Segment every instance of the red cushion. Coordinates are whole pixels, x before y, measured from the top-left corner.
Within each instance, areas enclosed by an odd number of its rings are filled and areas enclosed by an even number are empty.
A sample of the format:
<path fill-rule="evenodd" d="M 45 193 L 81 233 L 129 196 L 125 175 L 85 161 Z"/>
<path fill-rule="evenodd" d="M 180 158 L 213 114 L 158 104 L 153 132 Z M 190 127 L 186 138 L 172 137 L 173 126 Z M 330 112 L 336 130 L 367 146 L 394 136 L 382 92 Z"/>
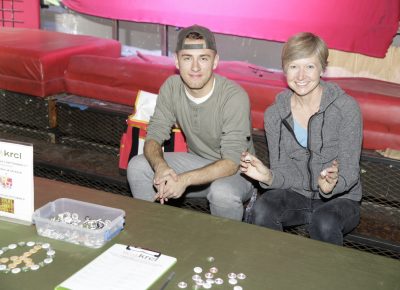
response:
<path fill-rule="evenodd" d="M 72 94 L 92 98 L 133 106 L 138 90 L 142 90 L 154 93 L 157 93 L 162 83 L 171 75 L 176 73 L 175 65 L 149 64 L 137 58 L 115 58 L 80 55 L 71 58 L 65 77 L 67 91 Z"/>
<path fill-rule="evenodd" d="M 173 60 L 165 57 L 139 55 L 139 57 L 123 58 L 116 59 L 93 56 L 76 56 L 71 59 L 66 76 L 66 80 L 68 92 L 79 95 L 133 106 L 138 89 L 156 93 L 167 77 L 177 72 Z M 387 148 L 400 149 L 400 85 L 376 80 L 361 78 L 331 78 L 325 80 L 335 82 L 358 101 L 363 115 L 364 127 L 364 134 L 363 149 L 383 149 Z M 249 95 L 251 104 L 253 128 L 264 129 L 263 121 L 265 109 L 273 103 L 277 94 L 286 88 L 286 82 L 283 74 L 279 72 L 273 72 L 246 62 L 230 61 L 220 61 L 216 72 L 235 81 L 243 87 Z"/>
<path fill-rule="evenodd" d="M 11 28 L 0 28 L 0 88 L 8 90 L 27 94 L 42 97 L 57 93 L 64 92 L 65 88 L 63 77 L 70 57 L 77 54 L 86 54 L 119 57 L 121 48 L 120 43 L 113 40 L 81 35 L 75 35 L 57 32 L 53 32 L 35 29 Z"/>

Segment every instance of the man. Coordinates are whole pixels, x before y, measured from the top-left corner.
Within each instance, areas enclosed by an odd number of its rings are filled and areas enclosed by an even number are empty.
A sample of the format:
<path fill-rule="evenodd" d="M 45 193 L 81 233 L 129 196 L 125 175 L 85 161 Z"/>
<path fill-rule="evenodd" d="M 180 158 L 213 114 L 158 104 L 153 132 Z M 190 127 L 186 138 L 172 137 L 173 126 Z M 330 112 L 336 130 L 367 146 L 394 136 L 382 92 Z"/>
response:
<path fill-rule="evenodd" d="M 135 198 L 151 201 L 159 200 L 162 204 L 170 199 L 176 199 L 184 195 L 194 197 L 205 197 L 209 200 L 211 213 L 214 215 L 242 221 L 243 213 L 243 202 L 250 198 L 254 186 L 238 172 L 241 152 L 248 150 L 254 152 L 251 129 L 250 106 L 248 96 L 240 86 L 220 76 L 213 73 L 219 61 L 214 36 L 211 31 L 204 27 L 195 25 L 181 30 L 178 36 L 175 58 L 175 64 L 181 75 L 169 77 L 160 89 L 154 114 L 150 120 L 144 148 L 144 155 L 135 156 L 129 163 L 127 174 L 132 193 Z M 178 125 L 184 133 L 188 147 L 189 153 L 162 153 L 162 143 L 170 138 L 171 126 Z"/>

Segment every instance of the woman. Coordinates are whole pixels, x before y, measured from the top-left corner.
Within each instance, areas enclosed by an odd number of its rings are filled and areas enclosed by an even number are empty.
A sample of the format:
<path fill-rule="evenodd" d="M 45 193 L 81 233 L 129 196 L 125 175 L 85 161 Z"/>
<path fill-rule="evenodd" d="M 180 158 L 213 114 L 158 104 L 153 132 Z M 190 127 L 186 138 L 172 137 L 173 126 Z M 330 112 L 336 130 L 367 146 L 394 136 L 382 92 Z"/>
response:
<path fill-rule="evenodd" d="M 333 83 L 324 82 L 320 78 L 327 65 L 328 49 L 323 40 L 311 33 L 300 33 L 290 38 L 283 48 L 282 55 L 282 65 L 289 88 L 278 95 L 274 104 L 267 109 L 264 116 L 265 128 L 269 151 L 270 169 L 254 156 L 246 152 L 241 155 L 241 171 L 248 176 L 259 181 L 262 187 L 268 189 L 254 204 L 254 223 L 274 229 L 281 230 L 285 227 L 306 224 L 311 238 L 339 245 L 343 245 L 343 235 L 354 229 L 359 222 L 360 202 L 362 196 L 359 164 L 362 140 L 362 119 L 359 107 L 355 100 Z"/>

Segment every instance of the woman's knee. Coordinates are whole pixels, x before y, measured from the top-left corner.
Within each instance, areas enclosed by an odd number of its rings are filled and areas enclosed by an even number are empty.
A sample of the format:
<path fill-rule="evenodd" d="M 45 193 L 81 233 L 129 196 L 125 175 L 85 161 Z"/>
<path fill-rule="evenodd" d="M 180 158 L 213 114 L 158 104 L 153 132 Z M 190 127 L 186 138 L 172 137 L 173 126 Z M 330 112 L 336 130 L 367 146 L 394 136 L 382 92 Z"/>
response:
<path fill-rule="evenodd" d="M 271 210 L 268 203 L 260 198 L 255 203 L 253 209 L 253 223 L 257 225 L 264 225 L 266 221 L 272 218 L 270 216 Z"/>
<path fill-rule="evenodd" d="M 261 196 L 256 202 L 253 208 L 253 222 L 254 224 L 280 230 L 282 230 L 282 226 L 279 220 L 280 213 L 279 206 L 276 205 L 274 199 L 270 199 L 265 196 Z"/>
<path fill-rule="evenodd" d="M 322 233 L 328 233 L 334 231 L 340 230 L 340 226 L 339 219 L 334 213 L 325 213 L 323 214 L 313 215 L 311 221 L 311 223 L 312 227 Z"/>
<path fill-rule="evenodd" d="M 310 237 L 317 240 L 328 242 L 335 244 L 341 245 L 343 241 L 343 237 L 342 228 L 340 221 L 340 217 L 334 213 L 330 212 L 320 213 L 317 215 L 313 215 L 310 223 L 309 228 Z"/>
<path fill-rule="evenodd" d="M 341 244 L 343 241 L 343 236 L 353 230 L 358 224 L 360 215 L 360 211 L 358 202 L 344 199 L 338 199 L 331 201 L 320 207 L 313 213 L 310 225 L 310 236 L 316 239 L 330 242 L 336 244 Z"/>

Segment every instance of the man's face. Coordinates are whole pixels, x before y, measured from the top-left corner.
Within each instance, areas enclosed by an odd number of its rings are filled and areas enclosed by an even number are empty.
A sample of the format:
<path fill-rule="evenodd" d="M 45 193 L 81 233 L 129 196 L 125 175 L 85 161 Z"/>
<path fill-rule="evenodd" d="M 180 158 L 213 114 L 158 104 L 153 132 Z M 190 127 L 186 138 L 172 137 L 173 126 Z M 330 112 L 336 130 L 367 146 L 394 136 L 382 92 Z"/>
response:
<path fill-rule="evenodd" d="M 211 91 L 213 84 L 213 71 L 217 66 L 219 58 L 215 51 L 208 49 L 199 49 L 188 49 L 180 50 L 175 57 L 175 63 L 177 68 L 180 72 L 180 75 L 187 88 L 193 97 L 202 97 L 206 95 Z M 205 40 L 201 39 L 186 39 L 184 43 L 187 45 L 192 45 L 205 44 Z"/>

